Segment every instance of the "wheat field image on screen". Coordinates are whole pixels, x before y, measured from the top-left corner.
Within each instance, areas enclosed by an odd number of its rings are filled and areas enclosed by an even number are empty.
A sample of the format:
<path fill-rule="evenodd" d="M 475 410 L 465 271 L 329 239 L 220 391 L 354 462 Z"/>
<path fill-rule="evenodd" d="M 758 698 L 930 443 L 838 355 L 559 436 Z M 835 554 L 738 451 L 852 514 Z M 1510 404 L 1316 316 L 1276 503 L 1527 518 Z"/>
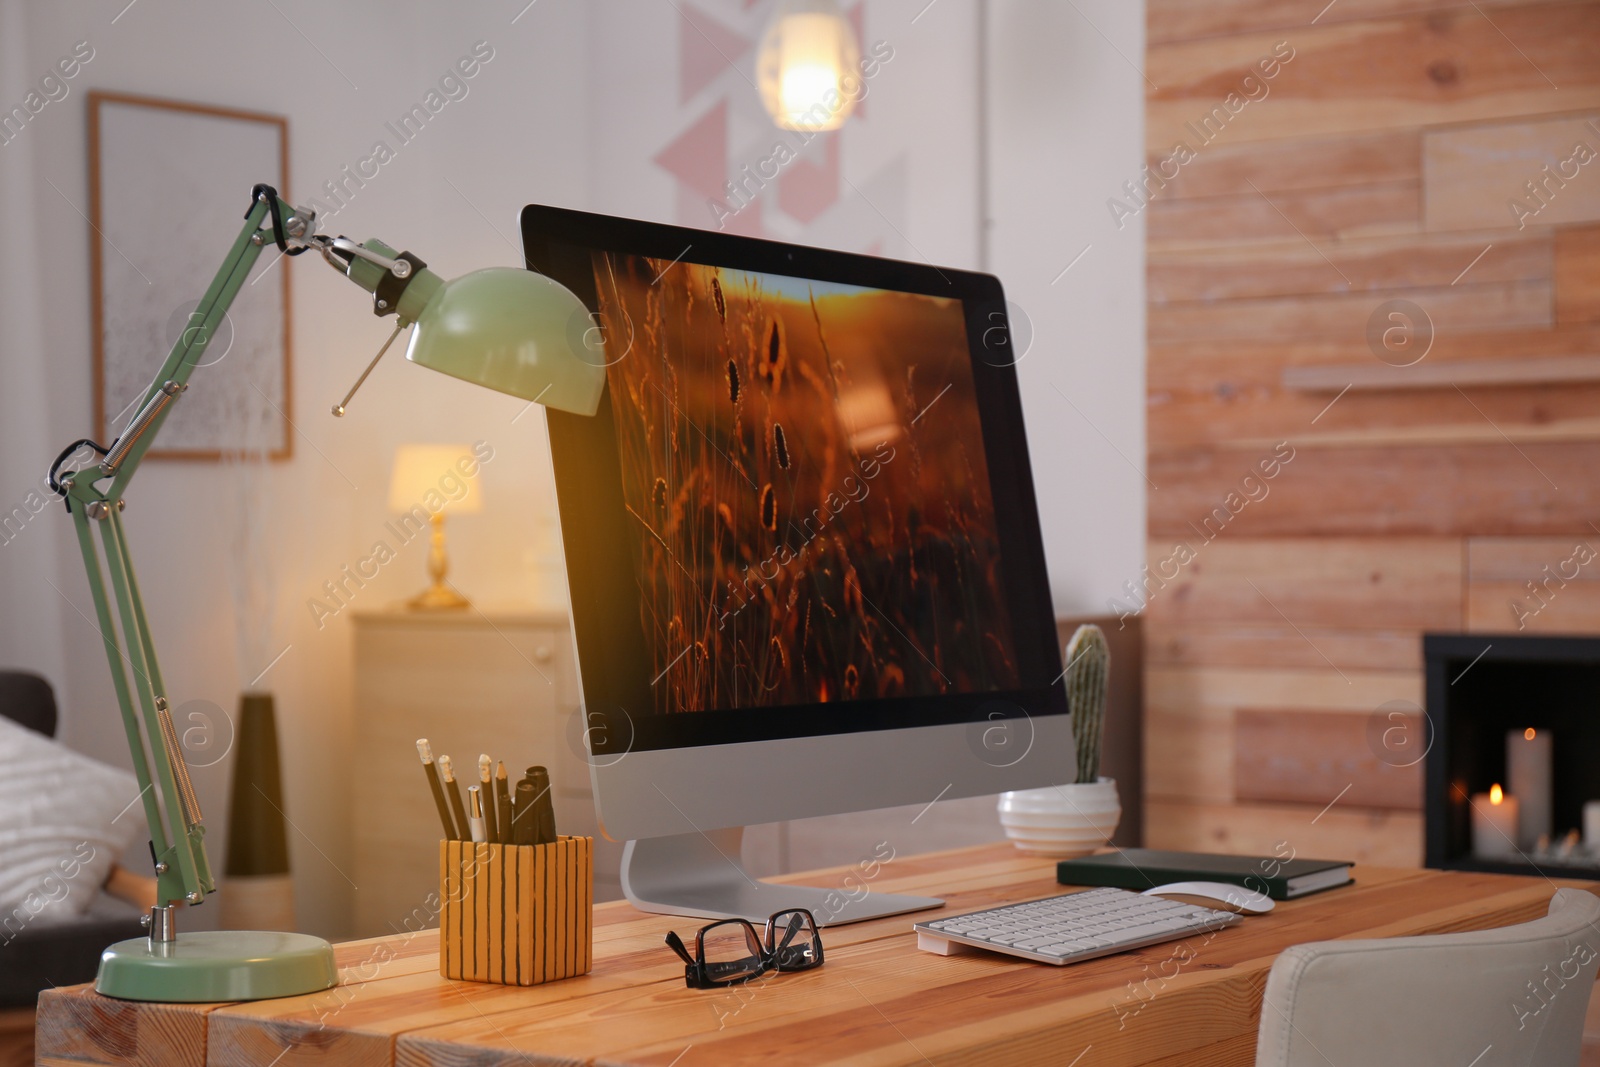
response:
<path fill-rule="evenodd" d="M 656 713 L 1019 689 L 962 307 L 954 300 L 597 252 L 594 265 L 609 353 L 608 374 Z"/>

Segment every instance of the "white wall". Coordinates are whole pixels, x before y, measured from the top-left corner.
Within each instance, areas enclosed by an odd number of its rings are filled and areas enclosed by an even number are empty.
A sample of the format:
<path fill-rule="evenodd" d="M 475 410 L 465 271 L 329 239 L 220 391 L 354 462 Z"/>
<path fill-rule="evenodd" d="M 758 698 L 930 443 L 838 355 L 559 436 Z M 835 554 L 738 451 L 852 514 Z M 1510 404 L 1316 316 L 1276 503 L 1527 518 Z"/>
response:
<path fill-rule="evenodd" d="M 40 483 L 49 442 L 55 440 L 48 366 L 41 321 L 34 311 L 40 304 L 46 282 L 34 268 L 38 250 L 35 221 L 34 140 L 20 140 L 0 148 L 0 226 L 5 254 L 0 256 L 0 368 L 0 399 L 7 407 L 0 419 L 0 517 L 9 518 L 18 506 L 33 529 L 22 525 L 0 550 L 0 664 L 26 664 L 55 680 L 64 676 L 65 659 L 61 636 L 63 602 L 41 577 L 56 574 L 62 534 L 69 531 L 60 510 L 44 509 L 45 489 Z M 25 12 L 19 3 L 0 1 L 0 99 L 20 102 L 32 84 L 35 55 L 28 47 Z"/>
<path fill-rule="evenodd" d="M 989 266 L 1034 327 L 1033 347 L 1019 365 L 1030 448 L 1056 609 L 1062 613 L 1103 612 L 1126 580 L 1138 581 L 1144 562 L 1145 507 L 1144 360 L 1144 219 L 1139 215 L 1118 231 L 1105 205 L 1143 166 L 1143 102 L 1144 4 L 1101 0 L 1063 4 L 1016 0 L 990 0 L 989 64 L 991 252 Z"/>
<path fill-rule="evenodd" d="M 675 83 L 684 7 L 753 39 L 768 5 L 721 0 L 428 4 L 297 0 L 109 3 L 0 1 L 0 104 L 9 109 L 58 56 L 87 39 L 96 51 L 66 100 L 50 104 L 0 156 L 0 396 L 0 511 L 21 503 L 54 452 L 91 429 L 85 90 L 106 88 L 283 114 L 290 118 L 290 196 L 304 200 L 356 159 L 478 39 L 496 49 L 466 98 L 450 105 L 338 214 L 334 229 L 414 249 L 445 277 L 483 265 L 519 263 L 514 212 L 527 201 L 708 226 L 712 218 L 654 159 L 687 125 L 726 99 L 730 171 L 772 138 L 748 85 L 749 56 L 682 101 Z M 497 452 L 481 476 L 488 513 L 451 524 L 453 579 L 484 604 L 562 597 L 542 420 L 520 404 L 389 359 L 339 422 L 325 415 L 387 333 L 359 293 L 308 256 L 292 263 L 296 456 L 269 472 L 263 517 L 274 547 L 280 646 L 290 650 L 259 683 L 276 693 L 302 927 L 332 936 L 347 928 L 353 890 L 339 866 L 351 843 L 343 811 L 367 761 L 415 758 L 405 737 L 386 752 L 352 753 L 349 617 L 316 624 L 306 602 L 381 536 L 392 452 L 401 441 L 489 439 Z M 1103 200 L 1139 168 L 1142 82 L 1069 7 L 993 0 L 989 28 L 992 254 L 989 262 L 1038 334 L 1020 373 L 1058 608 L 1094 609 L 1138 571 L 1143 547 L 1143 483 L 1087 421 L 1143 464 L 1142 229 L 1112 230 Z M 973 0 L 867 0 L 864 39 L 889 41 L 896 55 L 872 84 L 864 116 L 841 133 L 839 195 L 816 217 L 798 221 L 767 190 L 740 219 L 776 236 L 964 267 L 979 267 L 979 4 Z M 238 654 L 227 582 L 234 520 L 221 467 L 150 462 L 131 486 L 126 521 L 174 702 L 205 699 L 231 711 L 241 687 L 265 667 Z M 109 762 L 128 764 L 68 517 L 54 506 L 0 547 L 0 664 L 39 668 L 58 688 L 68 743 Z M 1142 54 L 1142 5 L 1082 0 L 1076 5 L 1131 57 Z M 418 544 L 359 593 L 358 606 L 377 606 L 416 590 L 424 575 Z M 228 761 L 195 772 L 221 868 Z M 219 258 L 233 234 L 217 234 L 215 247 L 123 250 L 131 255 Z M 1055 286 L 1049 282 L 1086 243 L 1095 248 Z M 204 402 L 201 375 L 183 403 Z M 248 190 L 217 190 L 243 207 Z"/>

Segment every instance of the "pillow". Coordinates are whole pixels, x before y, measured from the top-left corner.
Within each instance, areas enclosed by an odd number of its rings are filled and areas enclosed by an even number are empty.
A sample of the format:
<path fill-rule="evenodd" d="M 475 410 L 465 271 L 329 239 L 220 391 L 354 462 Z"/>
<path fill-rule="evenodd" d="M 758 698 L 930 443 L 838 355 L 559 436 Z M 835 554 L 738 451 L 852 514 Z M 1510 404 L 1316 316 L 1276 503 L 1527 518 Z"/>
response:
<path fill-rule="evenodd" d="M 4 717 L 0 717 L 0 946 L 8 943 L 31 924 L 59 921 L 81 915 L 97 897 L 119 855 L 147 832 L 136 778 L 130 773 L 95 761 Z"/>

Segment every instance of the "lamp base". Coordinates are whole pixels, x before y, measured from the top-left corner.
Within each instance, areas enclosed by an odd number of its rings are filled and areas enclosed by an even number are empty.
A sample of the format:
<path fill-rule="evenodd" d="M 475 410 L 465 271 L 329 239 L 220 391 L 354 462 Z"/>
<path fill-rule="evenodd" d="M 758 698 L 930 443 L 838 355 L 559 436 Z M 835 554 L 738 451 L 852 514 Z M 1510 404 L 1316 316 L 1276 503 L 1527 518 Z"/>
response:
<path fill-rule="evenodd" d="M 171 942 L 153 942 L 146 936 L 115 943 L 103 952 L 95 985 L 96 992 L 114 998 L 138 1001 L 193 1003 L 260 1000 L 312 993 L 333 987 L 338 979 L 332 947 L 322 939 L 304 934 L 258 931 L 201 931 L 182 933 Z"/>
<path fill-rule="evenodd" d="M 470 602 L 449 586 L 442 583 L 436 583 L 424 592 L 407 601 L 407 607 L 412 610 L 460 610 L 470 606 Z"/>
<path fill-rule="evenodd" d="M 444 525 L 444 513 L 442 509 L 433 513 L 430 518 L 430 547 L 428 569 L 433 584 L 426 591 L 408 601 L 407 606 L 413 610 L 460 610 L 470 606 L 470 602 L 445 581 L 448 565 L 445 550 Z"/>

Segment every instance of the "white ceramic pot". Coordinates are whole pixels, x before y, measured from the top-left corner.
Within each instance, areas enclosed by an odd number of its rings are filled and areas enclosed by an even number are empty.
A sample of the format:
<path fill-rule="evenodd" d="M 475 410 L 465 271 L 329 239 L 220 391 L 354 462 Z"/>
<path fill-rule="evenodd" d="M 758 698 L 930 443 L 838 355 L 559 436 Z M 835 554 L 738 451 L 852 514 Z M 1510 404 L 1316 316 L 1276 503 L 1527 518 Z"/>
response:
<path fill-rule="evenodd" d="M 1086 855 L 1104 846 L 1114 833 L 1120 820 L 1121 808 L 1114 779 L 1102 777 L 1093 783 L 1077 783 L 1001 794 L 998 803 L 999 819 L 1009 838 L 1018 849 L 1029 854 L 1062 859 Z"/>

